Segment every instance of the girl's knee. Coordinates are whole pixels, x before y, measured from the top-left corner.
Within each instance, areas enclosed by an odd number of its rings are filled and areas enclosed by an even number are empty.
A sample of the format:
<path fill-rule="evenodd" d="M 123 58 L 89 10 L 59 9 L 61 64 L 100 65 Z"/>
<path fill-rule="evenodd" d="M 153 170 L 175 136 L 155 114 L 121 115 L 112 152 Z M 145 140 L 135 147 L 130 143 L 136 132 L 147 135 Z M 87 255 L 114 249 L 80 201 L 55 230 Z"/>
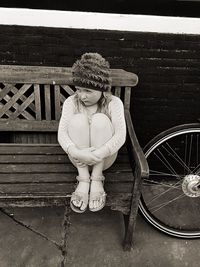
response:
<path fill-rule="evenodd" d="M 70 122 L 69 125 L 70 128 L 77 129 L 78 127 L 78 131 L 79 130 L 83 128 L 88 127 L 88 120 L 86 115 L 84 114 L 74 114 L 73 117 L 72 117 Z"/>
<path fill-rule="evenodd" d="M 101 113 L 97 113 L 92 116 L 92 122 L 91 122 L 93 129 L 100 130 L 106 131 L 105 130 L 107 129 L 113 131 L 113 127 L 111 122 L 109 118 L 105 114 Z"/>
<path fill-rule="evenodd" d="M 68 130 L 67 128 L 69 136 L 72 141 L 73 142 L 80 148 L 90 147 L 89 146 L 89 125 L 88 120 L 86 115 L 82 114 L 77 114 L 73 115 L 70 122 L 69 121 Z"/>

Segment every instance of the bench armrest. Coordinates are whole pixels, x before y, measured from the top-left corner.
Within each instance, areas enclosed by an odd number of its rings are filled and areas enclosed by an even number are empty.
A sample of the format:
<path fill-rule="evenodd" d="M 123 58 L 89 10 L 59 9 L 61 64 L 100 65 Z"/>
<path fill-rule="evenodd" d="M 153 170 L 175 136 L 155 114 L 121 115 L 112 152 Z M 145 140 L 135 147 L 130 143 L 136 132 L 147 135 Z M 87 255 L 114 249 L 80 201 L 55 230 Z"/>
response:
<path fill-rule="evenodd" d="M 141 178 L 147 178 L 149 175 L 149 167 L 147 161 L 143 152 L 138 141 L 133 125 L 130 112 L 128 109 L 125 109 L 125 117 L 127 125 L 128 133 L 130 139 L 131 151 L 133 158 L 134 156 L 135 163 L 139 172 L 140 172 Z"/>

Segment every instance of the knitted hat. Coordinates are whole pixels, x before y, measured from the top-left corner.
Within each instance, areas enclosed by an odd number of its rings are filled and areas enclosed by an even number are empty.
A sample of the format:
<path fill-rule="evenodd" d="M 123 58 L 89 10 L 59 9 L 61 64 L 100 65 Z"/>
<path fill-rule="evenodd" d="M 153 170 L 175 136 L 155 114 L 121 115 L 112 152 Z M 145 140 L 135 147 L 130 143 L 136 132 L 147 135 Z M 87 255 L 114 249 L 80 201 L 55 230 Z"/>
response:
<path fill-rule="evenodd" d="M 104 92 L 106 91 L 110 91 L 111 89 L 111 83 L 112 81 L 110 75 L 110 66 L 109 64 L 100 54 L 96 53 L 86 53 L 82 55 L 80 60 L 78 60 L 73 64 L 72 69 L 72 77 L 73 83 L 75 86 L 79 86 Z"/>

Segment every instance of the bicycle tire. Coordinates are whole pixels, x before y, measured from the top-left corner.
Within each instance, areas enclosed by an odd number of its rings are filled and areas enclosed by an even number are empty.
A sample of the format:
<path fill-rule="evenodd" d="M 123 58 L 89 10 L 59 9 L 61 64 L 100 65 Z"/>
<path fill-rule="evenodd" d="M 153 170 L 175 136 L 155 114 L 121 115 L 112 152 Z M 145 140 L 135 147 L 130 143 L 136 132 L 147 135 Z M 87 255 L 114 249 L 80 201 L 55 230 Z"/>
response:
<path fill-rule="evenodd" d="M 192 239 L 200 237 L 200 192 L 199 194 L 200 188 L 199 184 L 200 178 L 200 143 L 199 139 L 200 131 L 200 124 L 198 123 L 179 125 L 171 128 L 159 134 L 148 143 L 144 149 L 145 155 L 149 164 L 150 174 L 149 179 L 143 182 L 141 197 L 139 203 L 139 210 L 146 220 L 153 226 L 160 231 L 169 235 L 181 238 L 188 238 Z M 152 168 L 161 168 L 157 171 Z M 179 194 L 177 198 L 173 196 Z M 170 199 L 171 195 L 175 198 Z M 180 154 L 184 151 L 184 155 Z M 174 212 L 178 213 L 174 216 Z M 190 165 L 188 167 L 186 163 Z"/>

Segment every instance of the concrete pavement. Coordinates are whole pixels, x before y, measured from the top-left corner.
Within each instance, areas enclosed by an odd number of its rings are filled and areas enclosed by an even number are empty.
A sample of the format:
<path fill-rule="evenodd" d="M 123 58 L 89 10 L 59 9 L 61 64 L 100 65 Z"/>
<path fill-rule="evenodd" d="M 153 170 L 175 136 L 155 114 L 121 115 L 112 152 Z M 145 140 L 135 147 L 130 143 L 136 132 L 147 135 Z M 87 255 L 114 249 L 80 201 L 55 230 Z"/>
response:
<path fill-rule="evenodd" d="M 42 208 L 12 208 L 2 209 L 0 213 L 0 267 L 104 267 L 114 267 L 118 266 L 127 267 L 182 267 L 186 266 L 195 267 L 199 267 L 200 257 L 199 249 L 200 245 L 200 240 L 186 240 L 170 237 L 156 230 L 139 216 L 137 221 L 135 247 L 129 252 L 124 252 L 121 245 L 124 233 L 123 218 L 120 212 L 111 211 L 107 208 L 97 213 L 87 212 L 83 214 L 78 214 L 67 211 L 62 207 L 44 207 Z"/>

